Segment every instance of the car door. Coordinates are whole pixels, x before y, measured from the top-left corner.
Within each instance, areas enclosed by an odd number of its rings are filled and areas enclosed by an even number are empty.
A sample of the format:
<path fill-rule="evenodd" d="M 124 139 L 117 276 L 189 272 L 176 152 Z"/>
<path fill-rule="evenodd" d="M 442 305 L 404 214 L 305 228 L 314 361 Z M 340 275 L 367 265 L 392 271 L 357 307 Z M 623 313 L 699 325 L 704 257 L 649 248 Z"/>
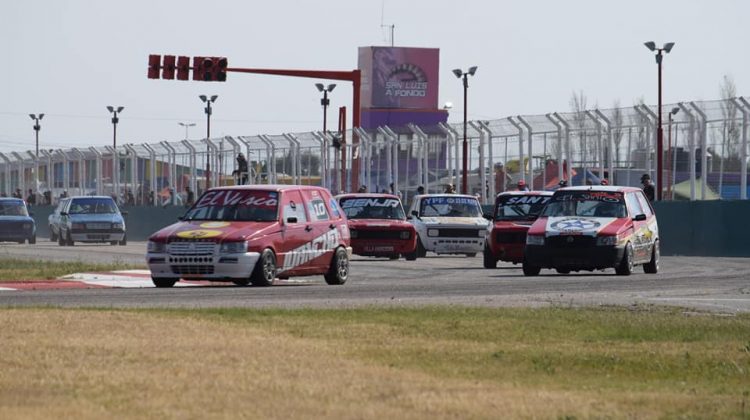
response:
<path fill-rule="evenodd" d="M 625 198 L 630 220 L 633 226 L 633 238 L 632 242 L 634 251 L 635 262 L 642 262 L 646 257 L 650 250 L 649 245 L 649 241 L 645 234 L 647 220 L 635 220 L 640 215 L 646 215 L 637 197 L 635 192 L 626 192 Z"/>
<path fill-rule="evenodd" d="M 652 254 L 654 244 L 658 238 L 658 227 L 656 221 L 656 217 L 650 204 L 643 192 L 637 191 L 635 194 L 647 218 L 643 223 L 644 236 L 647 242 L 645 253 L 645 257 L 649 259 Z"/>
<path fill-rule="evenodd" d="M 336 225 L 333 221 L 326 202 L 328 197 L 321 191 L 312 188 L 303 190 L 303 196 L 306 201 L 307 208 L 310 219 L 310 223 L 312 240 L 311 247 L 312 257 L 310 260 L 311 269 L 315 272 L 321 273 L 326 271 L 330 265 L 333 254 L 333 250 L 337 244 L 333 244 L 333 239 L 336 235 Z"/>
<path fill-rule="evenodd" d="M 306 245 L 312 238 L 312 229 L 306 209 L 305 202 L 299 190 L 284 190 L 281 195 L 280 207 L 281 219 L 281 239 L 277 253 L 280 258 L 278 264 L 281 277 L 304 274 L 307 269 L 305 265 L 306 251 Z"/>

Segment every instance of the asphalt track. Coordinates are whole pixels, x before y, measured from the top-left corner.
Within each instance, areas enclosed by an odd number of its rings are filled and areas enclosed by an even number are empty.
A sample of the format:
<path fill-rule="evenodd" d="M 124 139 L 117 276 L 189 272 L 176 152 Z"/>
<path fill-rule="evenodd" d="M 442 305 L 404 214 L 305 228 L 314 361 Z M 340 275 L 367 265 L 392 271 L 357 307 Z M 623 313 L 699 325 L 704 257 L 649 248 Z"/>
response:
<path fill-rule="evenodd" d="M 273 307 L 291 308 L 306 307 L 333 308 L 384 305 L 390 306 L 455 305 L 502 307 L 630 305 L 665 305 L 729 313 L 750 312 L 750 259 L 735 258 L 683 257 L 662 257 L 660 274 L 646 275 L 636 266 L 636 274 L 627 277 L 615 275 L 613 270 L 563 275 L 545 269 L 538 277 L 524 277 L 519 267 L 502 263 L 494 270 L 483 269 L 481 257 L 437 256 L 431 254 L 426 258 L 411 262 L 403 260 L 394 261 L 353 256 L 349 281 L 343 286 L 327 286 L 321 276 L 307 277 L 265 288 L 227 286 L 223 285 L 163 289 L 147 288 L 100 288 L 0 291 L 0 307 L 33 306 L 141 308 L 148 307 L 160 308 Z M 0 256 L 47 260 L 80 260 L 92 262 L 111 262 L 144 263 L 145 242 L 137 242 L 122 246 L 77 244 L 73 247 L 63 247 L 41 240 L 35 245 L 0 244 Z"/>

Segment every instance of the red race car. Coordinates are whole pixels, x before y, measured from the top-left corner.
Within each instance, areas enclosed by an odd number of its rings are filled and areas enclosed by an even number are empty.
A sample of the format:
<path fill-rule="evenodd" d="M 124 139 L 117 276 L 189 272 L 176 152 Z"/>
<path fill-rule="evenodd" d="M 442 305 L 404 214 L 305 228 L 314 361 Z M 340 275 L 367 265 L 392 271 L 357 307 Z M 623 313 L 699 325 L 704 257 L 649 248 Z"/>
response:
<path fill-rule="evenodd" d="M 490 233 L 487 238 L 484 250 L 484 268 L 496 268 L 498 260 L 510 262 L 517 264 L 523 262 L 524 250 L 526 242 L 526 234 L 529 228 L 539 215 L 553 193 L 545 191 L 514 191 L 500 193 L 496 199 L 493 214 L 493 224 Z"/>
<path fill-rule="evenodd" d="M 402 204 L 398 196 L 389 194 L 380 194 L 358 193 L 356 194 L 343 194 L 336 197 L 341 208 L 346 215 L 351 236 L 351 243 L 354 254 L 365 256 L 387 257 L 394 260 L 403 255 L 409 260 L 416 260 L 416 233 L 414 228 L 406 219 Z"/>
<path fill-rule="evenodd" d="M 172 287 L 179 279 L 198 279 L 216 281 L 231 281 L 238 285 L 270 286 L 276 277 L 283 278 L 324 274 L 327 284 L 344 284 L 349 275 L 350 237 L 345 217 L 327 189 L 309 186 L 253 185 L 213 188 L 204 193 L 185 214 L 181 221 L 158 231 L 149 238 L 146 258 L 154 284 L 158 287 Z"/>

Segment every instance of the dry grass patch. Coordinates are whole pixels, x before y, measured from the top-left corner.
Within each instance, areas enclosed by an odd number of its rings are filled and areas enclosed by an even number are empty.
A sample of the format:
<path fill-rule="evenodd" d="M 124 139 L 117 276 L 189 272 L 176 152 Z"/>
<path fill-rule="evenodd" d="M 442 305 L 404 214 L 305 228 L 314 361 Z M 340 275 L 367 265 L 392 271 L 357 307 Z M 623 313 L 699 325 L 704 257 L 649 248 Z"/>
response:
<path fill-rule="evenodd" d="M 166 418 L 416 418 L 633 417 L 642 418 L 670 416 L 724 417 L 741 415 L 741 392 L 750 388 L 747 373 L 750 361 L 739 345 L 747 336 L 726 337 L 747 325 L 747 318 L 713 319 L 715 347 L 699 338 L 693 351 L 706 350 L 706 360 L 734 360 L 736 367 L 717 380 L 692 372 L 697 381 L 684 388 L 666 373 L 639 379 L 627 371 L 655 354 L 672 361 L 668 354 L 681 351 L 662 342 L 674 339 L 667 328 L 666 337 L 649 342 L 635 339 L 600 341 L 600 335 L 583 331 L 565 336 L 565 331 L 540 335 L 533 320 L 557 318 L 563 326 L 567 312 L 475 310 L 432 308 L 423 310 L 254 311 L 250 310 L 194 311 L 115 311 L 39 309 L 7 309 L 1 311 L 0 370 L 0 418 Z M 604 362 L 591 358 L 602 353 L 634 361 L 621 369 L 596 368 Z M 598 322 L 596 312 L 567 311 L 591 320 L 569 329 L 577 331 Z M 675 314 L 656 314 L 665 326 Z M 629 315 L 620 312 L 621 321 Z"/>

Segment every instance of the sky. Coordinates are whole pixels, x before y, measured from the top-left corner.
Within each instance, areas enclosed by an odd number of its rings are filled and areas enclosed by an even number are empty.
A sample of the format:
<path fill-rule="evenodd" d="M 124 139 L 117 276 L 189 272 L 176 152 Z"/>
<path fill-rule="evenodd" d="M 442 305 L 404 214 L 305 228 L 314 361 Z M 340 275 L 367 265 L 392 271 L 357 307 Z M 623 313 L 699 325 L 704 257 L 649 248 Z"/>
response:
<path fill-rule="evenodd" d="M 148 54 L 227 57 L 230 67 L 351 71 L 357 67 L 357 47 L 391 45 L 389 25 L 394 25 L 394 46 L 440 48 L 440 103 L 453 102 L 449 122 L 463 121 L 463 87 L 450 70 L 478 66 L 477 74 L 469 80 L 468 119 L 499 119 L 507 116 L 569 111 L 572 92 L 583 92 L 590 107 L 610 108 L 616 100 L 628 107 L 641 97 L 648 105 L 657 103 L 657 67 L 652 53 L 642 45 L 648 41 L 677 43 L 671 53 L 664 58 L 664 102 L 717 99 L 723 75 L 732 76 L 739 95 L 750 96 L 750 3 L 746 0 L 644 0 L 614 1 L 389 0 L 243 1 L 151 0 L 109 1 L 105 0 L 9 1 L 0 2 L 0 53 L 5 64 L 0 67 L 0 152 L 33 150 L 36 142 L 30 113 L 45 113 L 40 134 L 40 148 L 62 148 L 112 145 L 112 130 L 108 106 L 124 106 L 117 129 L 117 144 L 184 140 L 186 130 L 177 123 L 196 123 L 187 134 L 192 140 L 205 137 L 206 119 L 199 95 L 218 95 L 211 121 L 211 136 L 295 133 L 322 129 L 321 97 L 314 84 L 323 80 L 231 73 L 226 83 L 147 79 Z M 351 116 L 351 84 L 339 81 L 330 98 L 329 121 L 335 121 L 337 107 L 346 106 Z"/>

